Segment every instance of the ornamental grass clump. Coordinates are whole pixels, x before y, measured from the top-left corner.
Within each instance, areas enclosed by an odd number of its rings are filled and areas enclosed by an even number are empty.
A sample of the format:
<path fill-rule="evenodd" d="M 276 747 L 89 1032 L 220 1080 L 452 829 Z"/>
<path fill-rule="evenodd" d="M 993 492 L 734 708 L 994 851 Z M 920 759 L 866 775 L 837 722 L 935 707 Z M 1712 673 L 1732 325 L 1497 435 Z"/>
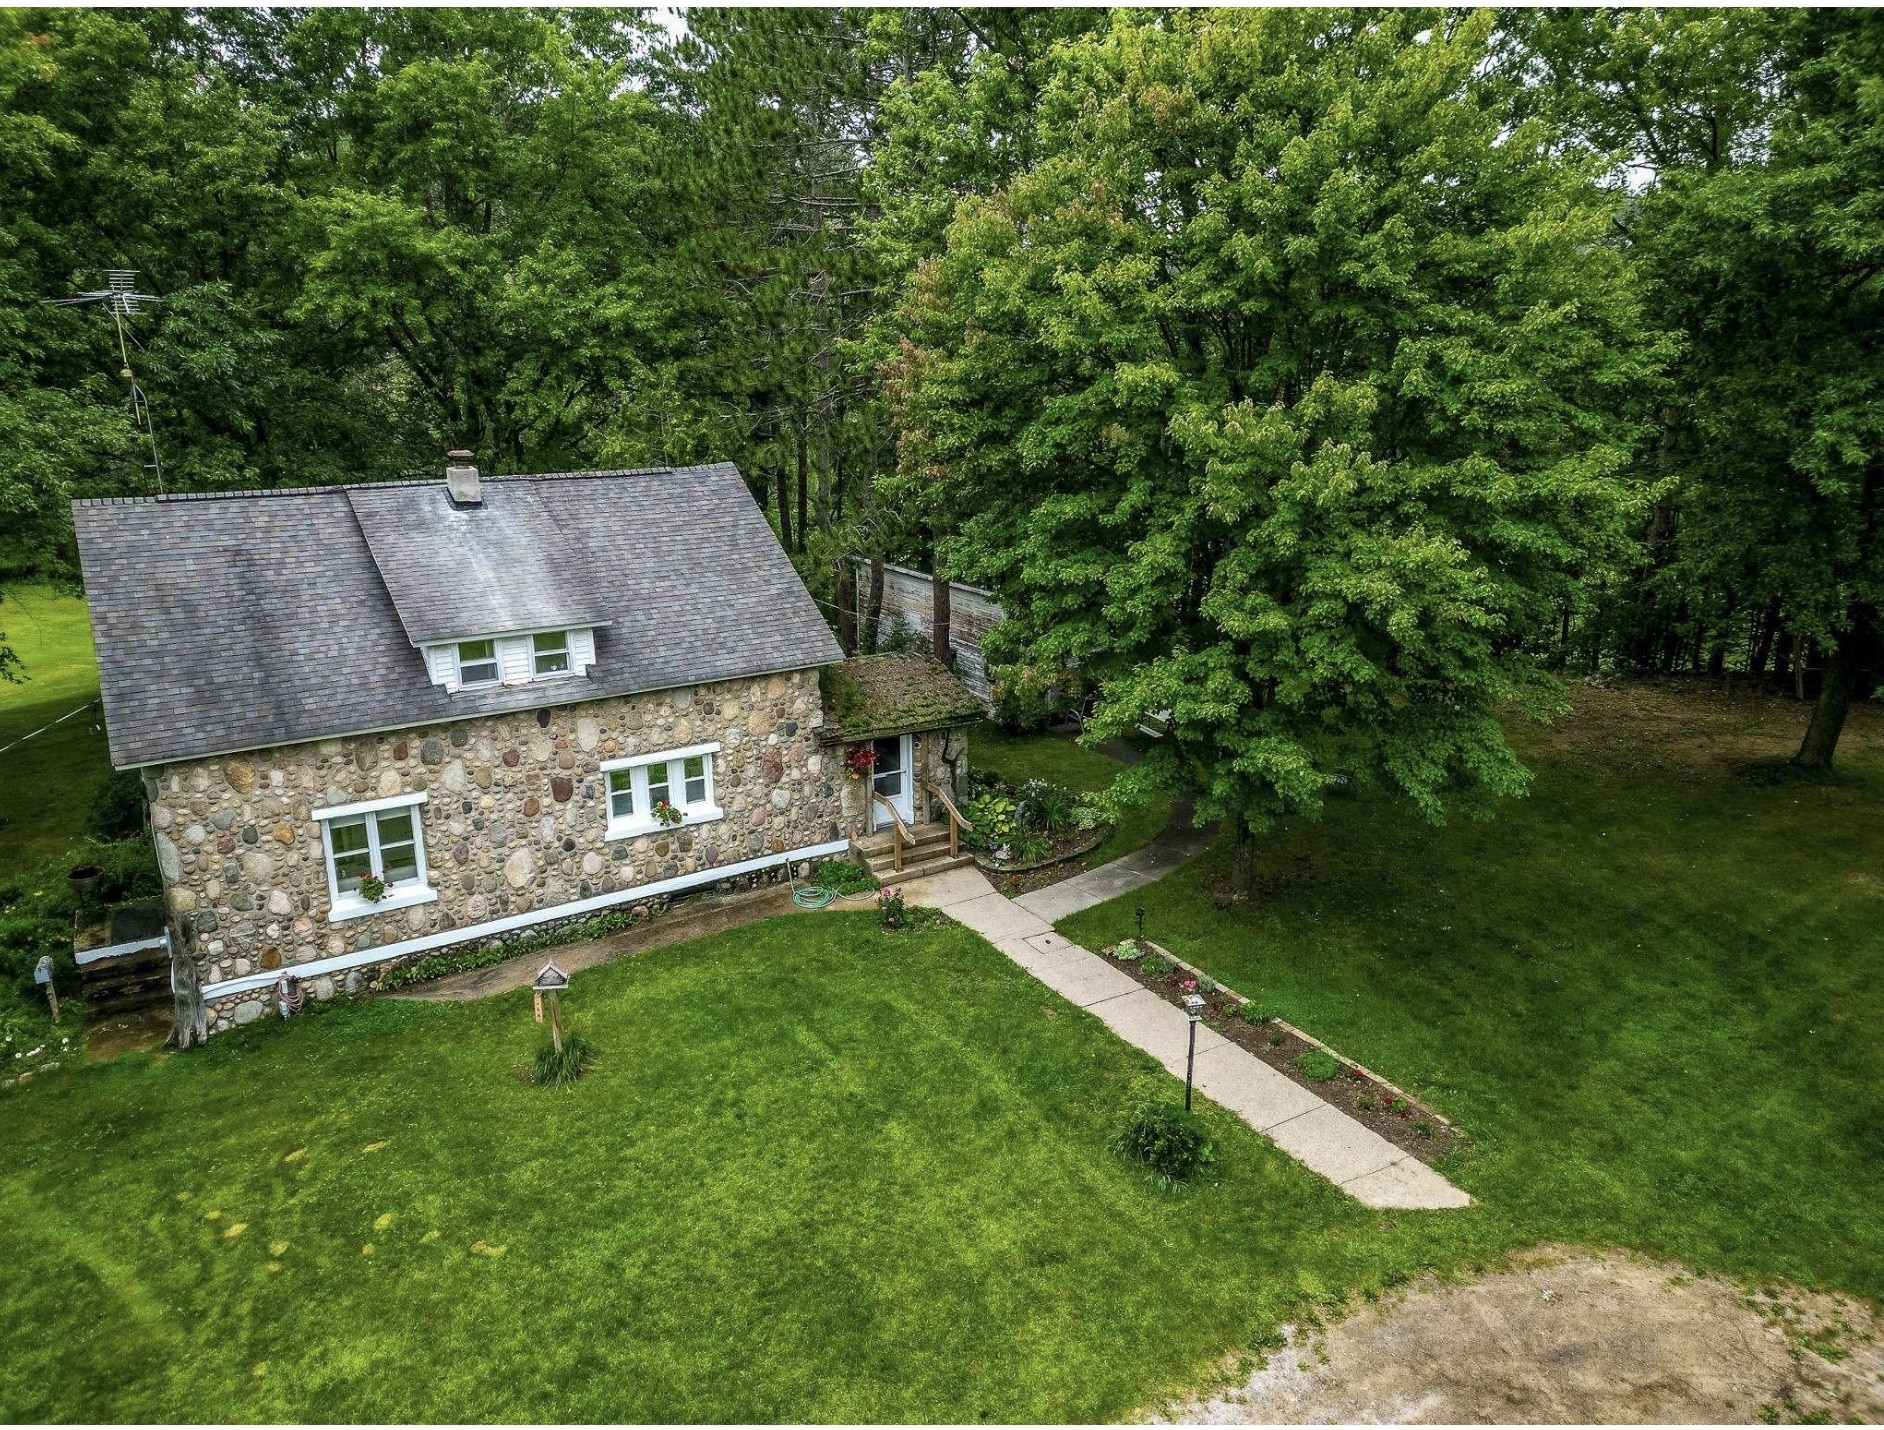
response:
<path fill-rule="evenodd" d="M 1213 1169 L 1216 1163 L 1215 1151 L 1203 1120 L 1177 1103 L 1146 1091 L 1133 1103 L 1112 1142 L 1113 1151 L 1144 1166 L 1155 1181 L 1167 1188 Z"/>
<path fill-rule="evenodd" d="M 540 1086 L 567 1087 L 589 1070 L 595 1062 L 595 1047 L 580 1031 L 572 1029 L 562 1037 L 560 1050 L 550 1041 L 538 1048 L 530 1075 L 532 1081 Z"/>

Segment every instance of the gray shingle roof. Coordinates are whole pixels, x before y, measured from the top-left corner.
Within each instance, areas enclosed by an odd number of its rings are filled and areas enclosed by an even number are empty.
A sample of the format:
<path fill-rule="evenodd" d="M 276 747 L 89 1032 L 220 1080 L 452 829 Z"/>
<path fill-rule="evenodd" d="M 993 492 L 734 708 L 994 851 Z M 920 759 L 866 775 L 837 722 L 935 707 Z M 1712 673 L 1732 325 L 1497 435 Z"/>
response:
<path fill-rule="evenodd" d="M 597 570 L 580 524 L 564 529 L 542 484 L 510 481 L 484 483 L 482 506 L 458 507 L 440 482 L 352 488 L 345 495 L 408 636 L 414 643 L 566 627 L 603 625 L 607 621 L 606 576 Z"/>
<path fill-rule="evenodd" d="M 74 513 L 97 650 L 112 761 L 124 767 L 828 664 L 843 658 L 836 642 L 732 464 L 705 467 L 484 478 L 481 512 L 521 540 L 557 544 L 556 553 L 520 552 L 511 562 L 479 532 L 464 551 L 448 550 L 443 481 L 75 502 Z M 595 623 L 597 662 L 585 678 L 450 695 L 431 683 L 416 639 Z M 453 598 L 463 599 L 469 629 L 450 614 Z"/>

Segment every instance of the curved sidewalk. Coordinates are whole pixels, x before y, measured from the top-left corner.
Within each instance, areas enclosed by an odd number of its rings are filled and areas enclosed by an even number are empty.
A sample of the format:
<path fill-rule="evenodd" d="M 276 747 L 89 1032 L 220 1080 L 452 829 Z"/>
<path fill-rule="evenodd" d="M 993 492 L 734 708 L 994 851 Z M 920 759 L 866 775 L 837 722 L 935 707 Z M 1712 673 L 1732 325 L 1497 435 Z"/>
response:
<path fill-rule="evenodd" d="M 1070 885 L 1084 885 L 1065 906 L 1069 913 L 1145 882 L 1187 858 L 1166 844 L 1156 860 L 1141 859 L 1152 847 L 1103 868 L 1011 901 L 999 894 L 977 869 L 958 869 L 904 885 L 905 899 L 939 909 L 984 937 L 1042 983 L 1100 1019 L 1119 1037 L 1154 1056 L 1174 1076 L 1183 1077 L 1189 1036 L 1187 1015 L 1102 958 L 1060 936 L 1032 903 Z M 1239 1116 L 1291 1156 L 1369 1207 L 1441 1210 L 1469 1206 L 1472 1199 L 1420 1161 L 1201 1023 L 1197 1030 L 1195 1087 Z M 1122 882 L 1094 879 L 1137 859 Z"/>

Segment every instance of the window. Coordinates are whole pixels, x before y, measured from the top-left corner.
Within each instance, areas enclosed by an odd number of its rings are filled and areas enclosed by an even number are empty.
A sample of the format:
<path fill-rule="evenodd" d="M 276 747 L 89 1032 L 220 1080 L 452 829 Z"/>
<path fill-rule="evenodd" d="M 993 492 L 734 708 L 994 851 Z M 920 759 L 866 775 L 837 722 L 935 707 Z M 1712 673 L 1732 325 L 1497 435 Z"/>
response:
<path fill-rule="evenodd" d="M 427 798 L 421 793 L 312 812 L 323 826 L 332 921 L 434 901 L 438 895 L 427 885 L 418 806 Z M 380 899 L 369 899 L 364 889 L 368 878 L 379 880 L 384 886 Z"/>
<path fill-rule="evenodd" d="M 654 812 L 664 802 L 680 812 L 685 825 L 721 819 L 723 813 L 714 802 L 713 757 L 720 747 L 716 744 L 612 761 L 603 765 L 607 781 L 609 839 L 640 836 L 668 827 Z"/>
<path fill-rule="evenodd" d="M 495 683 L 500 679 L 495 640 L 478 640 L 458 643 L 457 654 L 460 686 L 468 686 Z"/>
<path fill-rule="evenodd" d="M 533 669 L 536 676 L 565 673 L 570 670 L 570 658 L 567 631 L 559 631 L 537 634 L 532 637 Z"/>

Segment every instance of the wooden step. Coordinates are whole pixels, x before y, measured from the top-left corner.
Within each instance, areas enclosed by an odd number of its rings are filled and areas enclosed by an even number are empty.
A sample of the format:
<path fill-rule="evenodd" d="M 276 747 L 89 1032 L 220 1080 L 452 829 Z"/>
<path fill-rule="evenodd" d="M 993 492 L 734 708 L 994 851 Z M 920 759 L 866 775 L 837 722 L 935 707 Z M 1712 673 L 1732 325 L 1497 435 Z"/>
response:
<path fill-rule="evenodd" d="M 903 841 L 906 860 L 911 849 L 927 849 L 938 845 L 947 846 L 948 830 L 946 824 L 932 823 L 914 826 L 911 831 L 911 837 Z M 890 857 L 893 852 L 892 831 L 883 830 L 854 842 L 855 851 L 867 858 L 879 856 Z"/>
<path fill-rule="evenodd" d="M 883 884 L 898 884 L 959 868 L 973 866 L 973 857 L 965 850 L 958 856 L 949 856 L 945 846 L 936 854 L 925 857 L 913 856 L 906 845 L 904 867 L 900 872 L 894 869 L 890 855 L 870 862 L 870 872 Z"/>

